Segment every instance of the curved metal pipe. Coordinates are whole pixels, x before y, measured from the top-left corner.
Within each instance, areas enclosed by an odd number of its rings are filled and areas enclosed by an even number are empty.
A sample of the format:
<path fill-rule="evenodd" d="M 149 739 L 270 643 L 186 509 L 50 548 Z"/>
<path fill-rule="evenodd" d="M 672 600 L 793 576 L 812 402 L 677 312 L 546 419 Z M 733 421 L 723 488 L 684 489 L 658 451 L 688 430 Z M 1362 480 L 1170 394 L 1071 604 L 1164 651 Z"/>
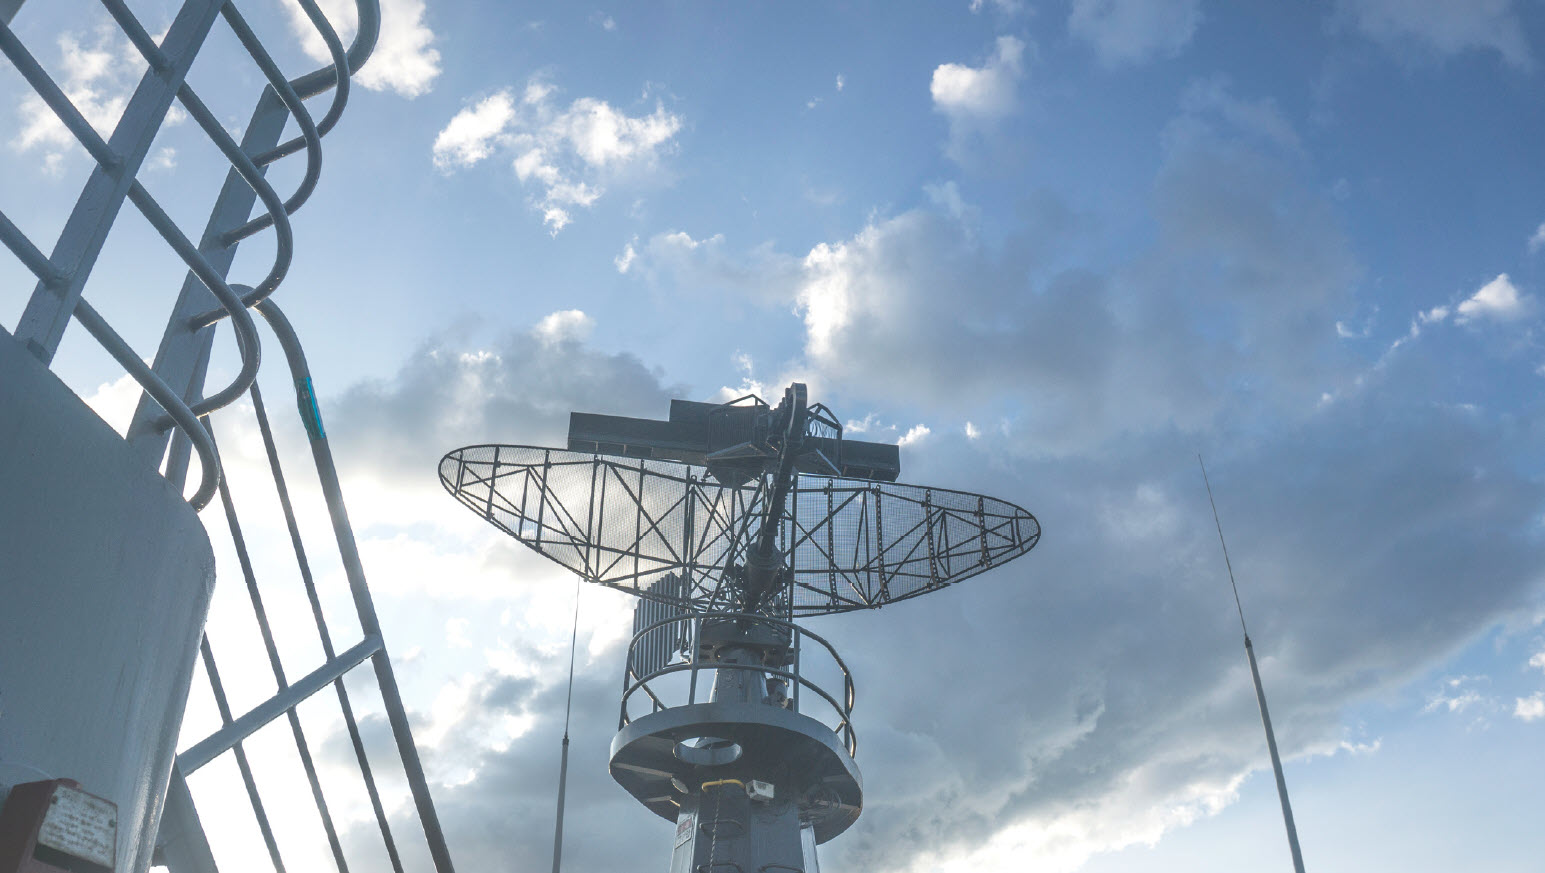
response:
<path fill-rule="evenodd" d="M 313 192 L 320 175 L 321 165 L 321 151 L 320 136 L 310 115 L 303 102 L 233 3 L 227 2 L 221 7 L 221 13 L 298 124 L 306 144 L 307 168 L 295 191 L 283 204 L 283 212 L 286 216 L 300 207 Z M 278 211 L 270 207 L 269 212 L 225 233 L 221 240 L 228 245 L 252 235 L 274 223 L 279 219 Z"/>
<path fill-rule="evenodd" d="M 419 814 L 435 869 L 441 873 L 450 873 L 454 869 L 411 733 L 407 715 L 385 648 L 371 656 L 389 723 L 401 757 L 414 804 Z M 368 635 L 381 636 L 380 624 L 366 586 L 362 564 L 345 508 L 336 469 L 327 440 L 319 427 L 308 435 L 319 480 L 362 631 Z M 293 327 L 277 304 L 269 297 L 255 306 L 274 331 L 296 384 L 310 386 L 310 375 L 305 356 Z"/>
<path fill-rule="evenodd" d="M 103 347 L 180 426 L 199 455 L 201 467 L 201 483 L 189 502 L 197 512 L 208 505 L 217 490 L 221 469 L 213 441 L 208 432 L 186 403 L 142 360 L 85 299 L 80 299 L 74 310 L 74 316 Z"/>
<path fill-rule="evenodd" d="M 346 60 L 350 77 L 360 69 L 373 52 L 379 37 L 380 10 L 378 0 L 355 0 L 358 25 L 354 39 L 346 53 Z M 293 88 L 300 97 L 304 99 L 320 94 L 336 82 L 336 73 L 332 66 L 321 68 L 292 81 Z"/>
<path fill-rule="evenodd" d="M 170 61 L 141 23 L 128 8 L 124 0 L 100 0 L 152 69 L 159 73 L 169 69 L 171 65 Z"/>
<path fill-rule="evenodd" d="M 226 387 L 206 397 L 192 406 L 193 411 L 201 416 L 230 405 L 247 391 L 255 382 L 261 358 L 258 336 L 250 311 L 242 305 L 242 300 L 236 293 L 236 289 L 248 286 L 236 285 L 216 294 L 232 316 L 232 323 L 243 367 Z"/>
<path fill-rule="evenodd" d="M 348 100 L 351 80 L 348 73 L 347 60 L 341 41 L 332 25 L 312 0 L 299 0 L 303 9 L 324 41 L 333 61 L 332 68 L 336 74 L 333 99 L 325 115 L 316 125 L 318 136 L 326 136 L 340 119 Z M 298 136 L 254 157 L 254 162 L 260 166 L 265 166 L 296 151 L 307 144 L 304 136 Z"/>
<path fill-rule="evenodd" d="M 191 409 L 195 415 L 202 416 L 229 405 L 250 387 L 255 381 L 261 358 L 260 344 L 254 320 L 234 287 L 227 284 L 218 272 L 186 237 L 148 192 L 136 181 L 130 188 L 130 199 L 190 269 L 217 299 L 231 317 L 242 361 L 241 369 L 230 385 L 192 405 Z M 164 418 L 159 424 L 164 426 L 172 422 Z"/>
<path fill-rule="evenodd" d="M 275 290 L 286 275 L 293 256 L 293 232 L 282 202 L 277 193 L 265 179 L 262 172 L 244 152 L 190 86 L 185 83 L 178 90 L 178 99 L 227 159 L 233 168 L 252 189 L 272 215 L 276 213 L 283 217 L 275 224 L 276 248 L 274 262 L 265 278 L 255 286 L 258 300 Z M 250 306 L 257 301 L 244 298 L 245 305 Z"/>

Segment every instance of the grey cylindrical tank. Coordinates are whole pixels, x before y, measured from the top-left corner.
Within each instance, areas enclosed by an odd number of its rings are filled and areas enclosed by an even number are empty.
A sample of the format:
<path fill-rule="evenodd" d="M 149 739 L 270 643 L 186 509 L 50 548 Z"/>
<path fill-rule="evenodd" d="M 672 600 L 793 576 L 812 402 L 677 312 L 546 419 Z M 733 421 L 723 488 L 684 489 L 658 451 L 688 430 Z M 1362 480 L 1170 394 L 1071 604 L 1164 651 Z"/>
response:
<path fill-rule="evenodd" d="M 132 457 L 122 439 L 9 335 L 0 330 L 0 797 L 14 784 L 51 777 L 76 779 L 84 790 L 118 805 L 117 872 L 138 873 L 147 869 L 214 578 L 214 562 L 208 537 L 196 514 L 164 478 Z"/>

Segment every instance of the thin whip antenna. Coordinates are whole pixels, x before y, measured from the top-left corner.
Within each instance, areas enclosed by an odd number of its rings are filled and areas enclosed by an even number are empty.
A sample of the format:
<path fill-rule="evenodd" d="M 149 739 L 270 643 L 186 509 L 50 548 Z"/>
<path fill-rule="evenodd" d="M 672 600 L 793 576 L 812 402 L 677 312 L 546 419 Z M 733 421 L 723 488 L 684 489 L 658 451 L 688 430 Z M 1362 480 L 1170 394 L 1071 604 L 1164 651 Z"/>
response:
<path fill-rule="evenodd" d="M 1198 452 L 1198 459 L 1212 510 L 1220 541 L 1237 610 L 1247 646 L 1249 645 L 1249 639 L 1238 591 L 1221 525 L 1218 512 L 1202 458 Z"/>
<path fill-rule="evenodd" d="M 576 576 L 576 588 L 571 635 L 571 652 L 565 714 L 564 738 L 567 742 L 569 731 L 575 668 L 575 656 L 577 645 L 577 625 L 579 614 L 581 587 L 581 580 Z"/>
<path fill-rule="evenodd" d="M 1252 644 L 1245 625 L 1245 621 L 1215 501 L 1212 494 L 1200 452 L 1198 457 L 1214 516 L 1244 637 L 1244 645 L 1254 684 L 1279 796 L 1292 860 L 1295 873 L 1304 873 L 1304 867 L 1278 750 L 1270 720 L 1266 699 Z"/>
<path fill-rule="evenodd" d="M 560 873 L 565 805 L 567 767 L 570 740 L 569 730 L 574 682 L 575 656 L 577 645 L 577 625 L 579 614 L 581 587 L 581 580 L 576 576 L 576 588 L 571 643 L 570 662 L 560 769 L 552 869 L 553 873 Z"/>

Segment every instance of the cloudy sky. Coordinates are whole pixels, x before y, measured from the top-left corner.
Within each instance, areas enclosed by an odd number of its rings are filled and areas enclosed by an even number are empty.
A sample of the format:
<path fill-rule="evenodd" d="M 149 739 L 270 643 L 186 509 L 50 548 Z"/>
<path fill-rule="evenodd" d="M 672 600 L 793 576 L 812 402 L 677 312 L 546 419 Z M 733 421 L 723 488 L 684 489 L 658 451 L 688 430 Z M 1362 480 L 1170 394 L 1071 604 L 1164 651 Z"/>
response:
<path fill-rule="evenodd" d="M 278 297 L 306 341 L 365 561 L 457 864 L 466 870 L 547 870 L 574 580 L 463 510 L 435 482 L 438 456 L 472 442 L 560 444 L 570 409 L 663 417 L 670 398 L 776 397 L 798 378 L 866 439 L 901 441 L 904 481 L 990 493 L 1035 512 L 1046 535 L 1029 557 L 958 587 L 881 612 L 812 620 L 854 668 L 866 810 L 853 829 L 821 850 L 832 871 L 1201 871 L 1290 869 L 1275 792 L 1197 454 L 1205 454 L 1275 718 L 1306 862 L 1312 870 L 1538 871 L 1545 750 L 1545 466 L 1534 456 L 1545 434 L 1545 160 L 1545 7 L 1528 0 L 1326 0 L 1288 4 L 1171 0 L 956 0 L 925 4 L 566 4 L 385 0 L 381 43 L 326 150 L 319 193 L 296 217 L 297 259 Z M 581 591 L 567 869 L 666 869 L 671 827 L 636 806 L 604 771 L 631 601 L 607 590 Z M 47 251 L 90 167 L 9 66 L 0 67 L 0 208 Z M 143 68 L 87 0 L 32 0 L 12 25 L 96 124 L 109 130 Z M 320 658 L 250 420 L 236 409 L 216 426 L 291 677 Z M 104 252 L 90 298 L 149 357 L 182 274 L 139 217 L 126 213 Z M 222 575 L 209 632 L 239 710 L 273 690 L 221 518 L 210 511 Z M 144 183 L 191 232 L 200 227 L 224 172 L 212 147 L 174 115 L 150 154 Z M 326 851 L 281 722 L 251 743 L 293 869 Z M 301 710 L 360 869 L 384 865 L 330 698 Z M 225 870 L 261 870 L 268 863 L 227 756 L 192 784 Z M 260 81 L 220 26 L 189 80 L 234 131 L 244 125 Z M 120 426 L 134 396 L 78 329 L 68 334 L 55 371 Z M 309 480 L 293 475 L 337 639 L 358 633 Z M 243 4 L 292 74 L 326 56 L 286 2 Z M 13 329 L 33 283 L 10 256 L 0 257 L 0 328 Z M 218 723 L 203 672 L 196 677 L 184 743 Z M 399 779 L 386 779 L 409 861 L 425 864 Z M 367 742 L 392 754 L 367 676 L 357 676 Z M 245 244 L 232 277 L 249 282 L 267 270 L 271 241 Z M 155 33 L 176 11 L 170 0 L 130 2 Z M 275 410 L 290 404 L 273 354 L 262 381 Z M 285 422 L 280 453 L 301 461 L 305 436 Z M 234 370 L 225 334 L 211 380 Z"/>

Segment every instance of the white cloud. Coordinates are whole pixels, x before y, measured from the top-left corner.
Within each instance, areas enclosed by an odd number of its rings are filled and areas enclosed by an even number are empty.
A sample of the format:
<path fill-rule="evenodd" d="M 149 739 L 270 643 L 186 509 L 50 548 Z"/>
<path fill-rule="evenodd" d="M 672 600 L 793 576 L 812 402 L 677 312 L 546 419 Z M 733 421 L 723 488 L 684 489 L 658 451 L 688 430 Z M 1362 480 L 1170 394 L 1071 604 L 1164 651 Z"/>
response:
<path fill-rule="evenodd" d="M 636 237 L 625 245 L 623 252 L 614 259 L 614 263 L 618 272 L 622 274 L 626 274 L 632 266 L 638 255 L 634 245 L 637 241 Z"/>
<path fill-rule="evenodd" d="M 989 5 L 997 10 L 1000 14 L 1009 15 L 1017 13 L 1022 7 L 1021 0 L 970 0 L 969 9 L 972 13 L 979 13 Z"/>
<path fill-rule="evenodd" d="M 1015 107 L 1018 80 L 1022 77 L 1022 59 L 1025 43 L 1014 36 L 1000 36 L 996 41 L 994 54 L 980 68 L 950 62 L 934 69 L 930 89 L 935 108 L 953 118 L 989 119 L 1009 114 Z"/>
<path fill-rule="evenodd" d="M 533 334 L 545 344 L 551 344 L 563 342 L 581 342 L 588 338 L 594 327 L 594 320 L 581 310 L 564 310 L 552 313 L 542 319 L 533 330 Z"/>
<path fill-rule="evenodd" d="M 1300 137 L 1272 98 L 1248 99 L 1235 96 L 1228 77 L 1214 76 L 1192 81 L 1181 94 L 1181 107 L 1184 113 L 1194 117 L 1213 116 L 1227 122 L 1232 128 L 1242 134 L 1262 141 L 1287 153 L 1299 153 L 1302 147 Z"/>
<path fill-rule="evenodd" d="M 126 433 L 143 392 L 141 387 L 132 375 L 125 374 L 112 382 L 100 384 L 92 394 L 84 398 L 84 402 L 111 427 L 121 435 Z"/>
<path fill-rule="evenodd" d="M 736 369 L 741 375 L 740 383 L 736 386 L 723 386 L 711 397 L 712 402 L 727 403 L 751 395 L 765 399 L 776 395 L 776 383 L 768 384 L 756 377 L 754 361 L 750 355 L 743 352 L 736 352 L 732 357 Z M 796 378 L 788 381 L 798 381 Z"/>
<path fill-rule="evenodd" d="M 518 99 L 510 89 L 501 90 L 458 112 L 437 136 L 433 148 L 434 162 L 443 171 L 472 166 L 500 152 L 512 155 L 512 166 L 518 180 L 541 190 L 532 202 L 554 234 L 572 221 L 572 209 L 591 207 L 604 193 L 607 185 L 624 174 L 652 168 L 681 127 L 681 119 L 657 104 L 651 115 L 630 116 L 597 98 L 578 98 L 564 108 L 554 102 L 555 87 L 540 79 L 530 80 Z"/>
<path fill-rule="evenodd" d="M 1451 315 L 1452 311 L 1450 307 L 1445 305 L 1440 305 L 1419 313 L 1417 317 L 1420 323 L 1441 323 Z M 1418 329 L 1413 325 L 1413 331 Z"/>
<path fill-rule="evenodd" d="M 1545 718 L 1545 692 L 1538 692 L 1527 698 L 1515 698 L 1514 716 L 1524 721 L 1529 722 Z"/>
<path fill-rule="evenodd" d="M 1545 649 L 1533 654 L 1528 661 L 1528 666 L 1545 671 Z"/>
<path fill-rule="evenodd" d="M 903 446 L 911 445 L 919 442 L 930 435 L 931 431 L 926 425 L 918 424 L 909 429 L 898 441 L 898 445 Z"/>
<path fill-rule="evenodd" d="M 147 157 L 145 164 L 146 170 L 171 170 L 177 167 L 177 153 L 174 147 L 162 147 L 153 154 Z"/>
<path fill-rule="evenodd" d="M 512 96 L 504 90 L 484 98 L 472 106 L 462 109 L 437 135 L 432 148 L 433 159 L 436 167 L 445 170 L 457 167 L 469 167 L 492 155 L 498 137 L 516 117 Z"/>
<path fill-rule="evenodd" d="M 1450 713 L 1461 713 L 1474 705 L 1482 703 L 1484 699 L 1475 689 L 1467 689 L 1451 694 L 1439 694 L 1432 697 L 1424 707 L 1423 712 L 1433 712 L 1443 708 Z"/>
<path fill-rule="evenodd" d="M 714 300 L 727 307 L 738 308 L 746 301 L 785 304 L 792 296 L 800 270 L 798 259 L 775 251 L 770 243 L 760 244 L 747 253 L 731 253 L 723 233 L 697 238 L 679 230 L 655 234 L 646 241 L 630 243 L 616 261 L 620 272 L 625 262 L 627 274 L 639 276 L 652 284 L 667 283 L 675 294 Z"/>
<path fill-rule="evenodd" d="M 845 88 L 845 78 L 842 74 L 838 74 L 835 79 L 835 91 L 840 92 Z"/>
<path fill-rule="evenodd" d="M 471 648 L 472 643 L 467 635 L 471 624 L 470 620 L 463 618 L 453 618 L 446 621 L 445 626 L 445 641 L 447 645 L 457 648 Z"/>
<path fill-rule="evenodd" d="M 967 438 L 973 441 L 979 439 L 982 435 L 980 430 L 972 421 L 967 421 L 964 426 L 964 432 Z"/>
<path fill-rule="evenodd" d="M 1369 336 L 1370 327 L 1367 325 L 1360 329 L 1355 329 L 1350 327 L 1344 322 L 1338 320 L 1335 324 L 1335 329 L 1338 337 L 1345 339 L 1361 339 Z"/>
<path fill-rule="evenodd" d="M 1469 50 L 1494 50 L 1509 64 L 1521 68 L 1532 67 L 1532 57 L 1512 0 L 1359 0 L 1340 0 L 1337 11 L 1363 33 L 1376 41 L 1394 46 L 1413 45 L 1445 57 Z"/>
<path fill-rule="evenodd" d="M 56 76 L 62 89 L 82 115 L 105 140 L 110 137 L 146 67 L 137 50 L 109 23 L 97 27 L 91 40 L 85 43 L 77 33 L 64 33 L 57 40 L 61 64 Z M 45 173 L 56 177 L 63 172 L 65 155 L 78 148 L 76 139 L 41 98 L 29 89 L 18 105 L 19 123 L 16 133 L 7 143 L 17 152 L 42 151 Z M 179 124 L 186 116 L 175 104 L 167 115 L 163 129 Z M 156 169 L 154 158 L 147 165 Z"/>
<path fill-rule="evenodd" d="M 1457 305 L 1455 321 L 1461 324 L 1480 319 L 1499 321 L 1515 321 L 1531 315 L 1535 309 L 1534 300 L 1526 295 L 1522 295 L 1504 272 L 1477 290 L 1471 297 Z"/>
<path fill-rule="evenodd" d="M 1171 57 L 1179 53 L 1190 41 L 1201 19 L 1200 0 L 1073 0 L 1068 23 L 1070 33 L 1091 44 L 1102 64 L 1109 67 L 1140 63 L 1159 56 Z"/>
<path fill-rule="evenodd" d="M 964 200 L 955 181 L 950 179 L 942 184 L 929 184 L 924 186 L 924 192 L 932 203 L 953 219 L 960 220 L 969 218 L 974 220 L 979 211 Z"/>
<path fill-rule="evenodd" d="M 362 86 L 377 91 L 389 90 L 410 99 L 429 92 L 441 71 L 439 51 L 432 46 L 436 37 L 425 21 L 426 7 L 425 0 L 382 0 L 380 7 L 380 34 L 374 51 L 353 80 Z M 301 39 L 304 51 L 313 60 L 322 64 L 331 64 L 331 57 L 321 36 L 296 0 L 283 0 L 293 32 Z M 318 6 L 337 32 L 346 51 L 358 24 L 355 0 L 318 0 Z"/>
<path fill-rule="evenodd" d="M 997 38 L 992 55 L 979 68 L 957 63 L 940 64 L 934 71 L 929 85 L 934 108 L 949 120 L 949 138 L 944 153 L 957 163 L 965 163 L 969 146 L 976 137 L 991 136 L 999 123 L 1019 109 L 1018 84 L 1023 75 L 1023 59 L 1027 45 L 1015 36 L 1004 35 Z"/>
<path fill-rule="evenodd" d="M 1204 426 L 1221 403 L 1212 374 L 1231 371 L 1263 404 L 1308 412 L 1326 391 L 1336 334 L 1334 314 L 1348 309 L 1357 272 L 1322 187 L 1298 185 L 1302 158 L 1297 139 L 1269 104 L 1236 99 L 1211 86 L 1183 100 L 1182 123 L 1165 132 L 1165 161 L 1152 195 L 1157 241 L 1108 273 L 1045 267 L 1078 226 L 1066 204 L 1047 198 L 1024 213 L 1025 225 L 1004 241 L 987 240 L 972 231 L 969 206 L 956 185 L 925 186 L 931 204 L 891 217 L 878 216 L 852 235 L 819 242 L 799 256 L 783 254 L 765 245 L 735 254 L 723 238 L 663 234 L 635 247 L 629 275 L 669 275 L 671 288 L 710 288 L 719 300 L 793 307 L 804 323 L 804 366 L 838 390 L 877 399 L 926 399 L 974 421 L 1006 422 L 1013 442 L 1034 445 L 1034 452 L 1087 452 L 1095 442 L 1156 427 L 1188 431 Z"/>
<path fill-rule="evenodd" d="M 862 419 L 848 420 L 844 425 L 845 432 L 849 434 L 864 434 L 876 429 L 877 425 L 876 413 L 870 412 Z"/>
<path fill-rule="evenodd" d="M 1545 247 L 1545 223 L 1541 223 L 1530 238 L 1528 242 L 1528 249 L 1530 253 L 1536 253 L 1541 247 Z"/>

